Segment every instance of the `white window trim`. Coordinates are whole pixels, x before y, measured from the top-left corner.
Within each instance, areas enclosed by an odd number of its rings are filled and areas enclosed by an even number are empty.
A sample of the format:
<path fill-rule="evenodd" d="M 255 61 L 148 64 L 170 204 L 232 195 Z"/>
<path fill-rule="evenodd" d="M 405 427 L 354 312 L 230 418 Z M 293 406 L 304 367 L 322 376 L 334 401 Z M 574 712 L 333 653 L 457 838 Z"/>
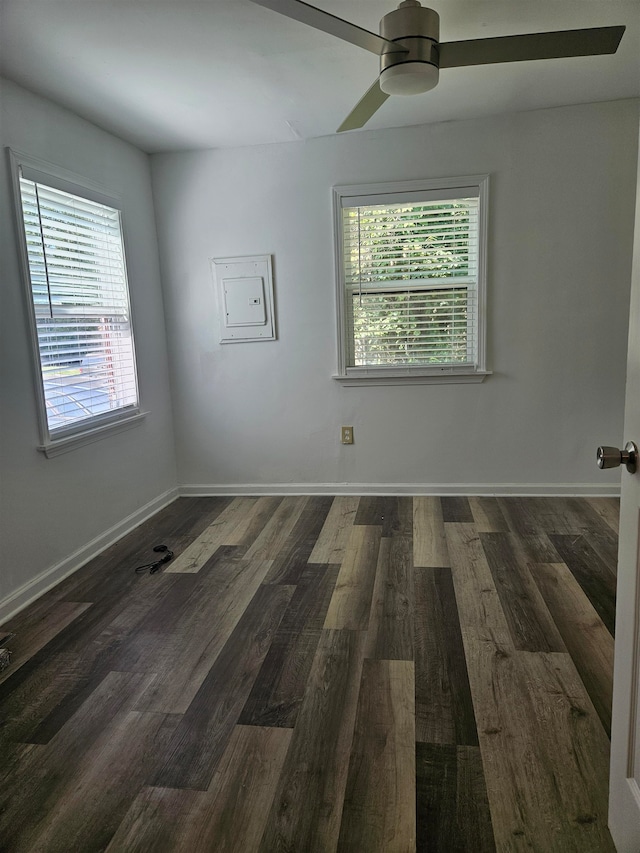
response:
<path fill-rule="evenodd" d="M 333 187 L 333 211 L 337 333 L 337 372 L 331 377 L 346 386 L 423 384 L 480 383 L 492 372 L 486 368 L 486 296 L 488 228 L 489 174 L 440 179 L 339 186 Z M 356 206 L 366 204 L 376 197 L 392 195 L 398 200 L 404 195 L 442 190 L 459 190 L 462 195 L 471 188 L 479 196 L 479 249 L 477 299 L 478 323 L 477 364 L 464 364 L 453 366 L 405 366 L 353 367 L 347 366 L 347 332 L 346 303 L 347 291 L 344 280 L 344 259 L 342 235 L 342 206 Z"/>
<path fill-rule="evenodd" d="M 120 211 L 122 236 L 126 264 L 127 249 L 125 235 L 124 216 L 121 200 L 99 184 L 45 161 L 6 147 L 6 153 L 9 160 L 14 208 L 19 262 L 27 312 L 40 443 L 36 448 L 50 458 L 56 456 L 134 426 L 146 416 L 147 412 L 142 410 L 139 385 L 137 392 L 139 405 L 127 407 L 111 415 L 95 417 L 90 424 L 81 422 L 76 427 L 55 436 L 50 434 L 47 418 L 38 342 L 35 310 L 31 290 L 31 281 L 20 189 L 20 171 L 23 167 L 31 179 L 39 173 L 39 180 L 61 189 L 114 208 Z M 132 331 L 134 359 L 137 371 L 133 309 L 130 303 L 130 320 Z"/>
<path fill-rule="evenodd" d="M 108 423 L 95 426 L 88 430 L 64 437 L 36 446 L 48 459 L 94 442 L 106 437 L 126 430 L 136 425 L 145 418 L 147 413 L 138 411 L 134 415 L 128 411 L 126 415 Z"/>

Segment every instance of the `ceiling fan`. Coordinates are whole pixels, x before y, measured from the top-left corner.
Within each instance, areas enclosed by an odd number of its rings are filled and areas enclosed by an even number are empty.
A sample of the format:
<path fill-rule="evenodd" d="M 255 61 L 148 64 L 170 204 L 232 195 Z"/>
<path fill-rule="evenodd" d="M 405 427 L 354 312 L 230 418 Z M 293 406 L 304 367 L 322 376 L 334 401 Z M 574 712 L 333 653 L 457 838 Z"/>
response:
<path fill-rule="evenodd" d="M 379 35 L 299 0 L 252 0 L 257 4 L 335 36 L 380 56 L 380 75 L 337 130 L 341 132 L 362 127 L 391 95 L 410 95 L 428 91 L 438 85 L 439 68 L 446 68 L 506 62 L 607 54 L 615 53 L 625 30 L 625 26 L 616 26 L 538 33 L 443 43 L 439 43 L 439 16 L 437 12 L 420 4 L 417 0 L 403 0 L 396 9 L 381 18 Z"/>

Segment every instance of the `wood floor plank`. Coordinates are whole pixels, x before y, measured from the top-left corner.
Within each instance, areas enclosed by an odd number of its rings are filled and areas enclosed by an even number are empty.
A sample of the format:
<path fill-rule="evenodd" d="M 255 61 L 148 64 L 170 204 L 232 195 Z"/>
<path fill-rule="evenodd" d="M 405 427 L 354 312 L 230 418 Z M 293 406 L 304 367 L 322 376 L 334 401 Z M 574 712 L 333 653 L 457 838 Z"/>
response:
<path fill-rule="evenodd" d="M 488 628 L 479 629 L 467 628 L 463 633 L 497 850 L 564 851 L 571 853 L 598 853 L 612 850 L 606 838 L 606 790 L 597 781 L 596 771 L 606 778 L 607 738 L 584 689 L 575 679 L 575 670 L 568 654 L 520 652 L 514 649 L 508 632 Z M 579 782 L 572 793 L 570 781 Z M 594 756 L 586 757 L 585 750 L 593 750 Z"/>
<path fill-rule="evenodd" d="M 563 563 L 557 564 L 536 564 L 531 567 L 532 574 L 544 598 L 606 732 L 610 737 L 613 681 L 613 660 L 614 646 L 613 639 L 570 570 Z"/>
<path fill-rule="evenodd" d="M 478 738 L 452 578 L 450 569 L 418 569 L 415 573 L 415 717 L 416 741 L 477 746 Z"/>
<path fill-rule="evenodd" d="M 553 783 L 539 756 L 538 734 L 522 682 L 522 671 L 515 651 L 509 631 L 490 628 L 463 628 L 463 636 L 478 727 L 478 732 L 497 851 L 534 851 L 544 853 L 553 850 L 566 850 L 557 843 L 562 836 L 565 817 L 559 814 Z M 575 846 L 567 846 L 566 851 L 575 851 Z"/>
<path fill-rule="evenodd" d="M 328 629 L 341 629 L 364 630 L 368 628 L 377 560 L 381 537 L 381 528 L 376 526 L 353 525 L 325 621 L 324 627 Z"/>
<path fill-rule="evenodd" d="M 290 604 L 285 611 L 279 629 L 279 633 L 295 634 L 310 630 L 321 630 L 324 625 L 327 613 L 335 588 L 340 568 L 339 566 L 319 566 L 308 563 L 300 578 Z"/>
<path fill-rule="evenodd" d="M 410 537 L 397 535 L 392 538 L 382 538 L 379 550 L 368 631 L 366 657 L 382 660 L 414 660 L 414 600 L 412 554 L 412 543 Z"/>
<path fill-rule="evenodd" d="M 207 796 L 203 792 L 186 789 L 155 788 L 146 786 L 142 788 L 128 809 L 106 849 L 106 853 L 168 853 L 196 853 L 195 848 L 186 849 L 183 844 L 184 835 L 190 828 L 200 810 L 202 798 Z"/>
<path fill-rule="evenodd" d="M 315 546 L 309 557 L 309 562 L 319 564 L 338 564 L 342 562 L 358 507 L 359 500 L 358 496 L 339 496 L 334 498 L 332 505 Z"/>
<path fill-rule="evenodd" d="M 124 597 L 126 585 L 133 586 L 141 578 L 132 574 L 134 567 L 154 560 L 158 556 L 152 550 L 155 545 L 164 544 L 171 547 L 186 536 L 196 538 L 228 507 L 232 499 L 219 497 L 191 499 L 179 498 L 152 518 L 148 523 L 137 528 L 110 547 L 84 567 L 61 583 L 65 600 L 88 601 L 102 600 L 107 595 Z"/>
<path fill-rule="evenodd" d="M 414 664 L 409 661 L 364 660 L 363 672 L 337 851 L 367 851 L 371 853 L 405 853 L 415 849 L 416 816 L 415 811 L 415 732 L 413 708 L 414 692 Z"/>
<path fill-rule="evenodd" d="M 474 525 L 448 523 L 446 527 L 447 544 L 451 562 L 451 568 L 461 627 L 491 627 L 508 630 L 506 618 L 480 540 Z"/>
<path fill-rule="evenodd" d="M 383 538 L 390 537 L 397 533 L 403 535 L 411 535 L 411 498 L 391 496 L 363 496 L 360 500 L 354 523 L 365 525 L 381 525 Z"/>
<path fill-rule="evenodd" d="M 147 783 L 157 787 L 207 789 L 266 655 L 282 615 L 295 589 L 280 584 L 260 587 L 245 611 L 176 728 L 169 744 L 160 769 Z"/>
<path fill-rule="evenodd" d="M 309 565 L 288 606 L 240 716 L 239 723 L 245 725 L 291 727 L 295 725 L 320 637 L 322 628 L 338 573 L 338 567 L 313 567 Z"/>
<path fill-rule="evenodd" d="M 417 853 L 495 853 L 495 844 L 480 751 L 479 747 L 446 744 L 416 743 Z"/>
<path fill-rule="evenodd" d="M 208 587 L 191 596 L 189 609 L 185 613 L 179 628 L 171 636 L 168 643 L 154 650 L 159 676 L 136 706 L 136 710 L 163 713 L 185 713 L 270 568 L 271 561 L 244 560 L 220 563 L 215 573 L 210 577 Z"/>
<path fill-rule="evenodd" d="M 392 536 L 396 534 L 413 538 L 413 497 L 404 496 L 396 498 L 397 504 L 397 513 L 395 517 L 397 521 L 397 529 L 390 530 L 383 525 L 383 536 Z"/>
<path fill-rule="evenodd" d="M 300 497 L 284 497 L 254 542 L 248 549 L 245 556 L 250 560 L 255 559 L 272 560 L 277 558 L 281 549 L 286 543 L 308 502 L 310 498 Z"/>
<path fill-rule="evenodd" d="M 65 702 L 69 690 L 87 675 L 89 667 L 82 662 L 77 654 L 60 652 L 50 657 L 45 665 L 35 668 L 28 678 L 15 683 L 13 678 L 7 680 L 4 684 L 8 691 L 0 699 L 0 745 L 4 742 L 34 742 L 34 736 L 42 722 L 61 704 Z M 18 670 L 16 675 L 22 672 Z"/>
<path fill-rule="evenodd" d="M 265 579 L 265 583 L 297 584 L 305 568 L 321 530 L 325 522 L 333 501 L 332 497 L 320 496 L 312 496 L 307 499 L 303 510 L 287 539 L 283 544 L 273 561 L 270 571 Z"/>
<path fill-rule="evenodd" d="M 42 755 L 47 747 L 37 744 L 14 743 L 3 737 L 0 741 L 0 800 L 4 807 L 2 791 L 9 792 L 13 789 L 14 785 L 19 783 L 19 780 L 33 775 L 31 769 L 42 761 Z M 0 816 L 0 827 L 6 822 Z M 23 819 L 27 819 L 23 814 Z"/>
<path fill-rule="evenodd" d="M 527 562 L 556 562 L 561 561 L 557 552 L 546 533 L 540 533 L 539 534 L 523 535 L 514 536 L 512 540 L 514 546 Z"/>
<path fill-rule="evenodd" d="M 449 567 L 450 563 L 446 540 L 440 499 L 436 497 L 413 497 L 413 545 L 414 549 L 413 558 L 415 567 Z"/>
<path fill-rule="evenodd" d="M 220 546 L 230 544 L 226 539 L 232 539 L 235 530 L 250 514 L 250 510 L 255 506 L 257 499 L 248 497 L 237 497 L 232 502 L 195 540 L 166 567 L 165 573 L 197 573 L 213 555 Z"/>
<path fill-rule="evenodd" d="M 532 508 L 528 498 L 520 497 L 513 497 L 498 497 L 498 503 L 503 515 L 508 524 L 511 531 L 521 536 L 535 535 L 541 532 L 538 524 L 532 512 Z"/>
<path fill-rule="evenodd" d="M 562 535 L 580 535 L 591 529 L 602 529 L 605 523 L 598 514 L 592 511 L 589 505 L 583 500 L 570 497 L 507 497 L 499 499 L 500 506 L 513 531 L 522 536 L 544 533 Z"/>
<path fill-rule="evenodd" d="M 125 612 L 131 625 L 143 617 L 168 591 L 174 582 L 173 577 L 162 575 L 136 575 L 130 566 L 119 566 L 105 581 L 105 595 L 97 597 L 90 607 L 77 614 L 24 664 L 0 686 L 0 700 L 9 691 L 26 679 L 50 657 L 59 653 L 81 654 L 85 652 L 88 644 L 93 642 L 111 623 Z"/>
<path fill-rule="evenodd" d="M 93 612 L 99 614 L 104 604 L 104 619 L 96 619 L 95 628 L 102 630 L 93 632 L 93 639 L 96 639 L 107 631 L 112 633 L 121 632 L 133 632 L 169 597 L 173 597 L 174 592 L 184 579 L 180 576 L 159 572 L 153 575 L 128 573 L 135 578 L 131 586 L 128 585 L 128 578 L 123 580 L 122 588 L 105 599 L 96 601 L 91 610 L 81 617 L 83 621 Z M 87 633 L 85 628 L 77 633 L 77 647 L 83 650 L 82 637 L 87 638 Z"/>
<path fill-rule="evenodd" d="M 567 565 L 586 594 L 612 636 L 615 631 L 615 609 L 616 579 L 584 536 L 573 536 L 551 535 L 550 538 L 562 561 Z"/>
<path fill-rule="evenodd" d="M 177 717 L 160 714 L 146 714 L 130 711 L 125 714 L 119 714 L 90 751 L 77 775 L 66 775 L 65 784 L 55 810 L 49 813 L 34 835 L 31 849 L 63 853 L 74 850 L 90 853 L 104 850 L 117 828 L 144 779 L 155 765 L 177 722 Z"/>
<path fill-rule="evenodd" d="M 397 515 L 397 505 L 393 503 L 396 499 L 389 496 L 372 496 L 368 495 L 360 498 L 358 508 L 354 522 L 357 525 L 383 525 L 386 517 L 390 515 Z"/>
<path fill-rule="evenodd" d="M 113 567 L 105 578 L 106 594 L 54 636 L 48 643 L 0 686 L 0 704 L 12 736 L 45 744 L 66 722 L 92 693 L 110 670 L 120 668 L 137 626 L 145 621 L 147 615 L 159 606 L 168 593 L 182 577 L 178 575 L 135 575 L 130 564 Z M 157 660 L 155 647 L 150 666 L 133 668 L 139 671 L 153 671 Z M 2 697 L 10 697 L 8 707 Z M 48 661 L 56 661 L 53 669 Z M 118 587 L 112 582 L 115 577 Z"/>
<path fill-rule="evenodd" d="M 210 850 L 219 853 L 242 853 L 257 850 L 273 801 L 278 781 L 290 742 L 291 731 L 280 729 L 238 726 L 234 731 L 209 790 L 199 801 L 200 809 L 181 842 L 183 851 Z"/>
<path fill-rule="evenodd" d="M 234 573 L 241 557 L 236 556 L 238 549 L 232 546 L 220 546 L 209 559 L 198 573 L 183 573 L 166 576 L 173 580 L 165 594 L 157 596 L 155 604 L 147 609 L 143 617 L 135 622 L 135 633 L 152 633 L 169 635 L 175 632 L 180 632 L 185 621 L 189 619 L 193 605 L 205 595 L 210 594 L 213 574 L 226 578 L 229 572 Z M 106 628 L 110 631 L 131 628 L 133 622 L 129 608 L 125 606 L 122 611 Z"/>
<path fill-rule="evenodd" d="M 155 540 L 158 536 L 161 542 L 164 537 L 170 538 L 188 535 L 195 538 L 219 516 L 232 502 L 234 498 L 229 496 L 204 496 L 192 498 L 179 497 L 170 505 L 150 519 L 149 530 Z M 134 538 L 139 539 L 139 530 Z"/>
<path fill-rule="evenodd" d="M 618 535 L 619 527 L 619 499 L 615 498 L 606 498 L 590 497 L 585 499 L 591 506 L 601 517 L 616 536 Z"/>
<path fill-rule="evenodd" d="M 529 507 L 531 515 L 535 520 L 539 530 L 548 534 L 556 534 L 577 535 L 583 533 L 588 526 L 582 513 L 576 510 L 576 506 L 569 497 L 530 497 L 525 499 Z"/>
<path fill-rule="evenodd" d="M 612 529 L 609 522 L 606 517 L 597 510 L 593 503 L 587 500 L 574 497 L 570 497 L 565 499 L 575 517 L 579 519 L 581 527 L 581 532 L 584 534 L 590 533 L 610 535 L 613 534 L 617 540 L 618 527 L 617 525 Z M 619 511 L 614 508 L 613 513 L 619 516 Z M 616 500 L 614 499 L 607 499 L 612 501 L 615 507 Z"/>
<path fill-rule="evenodd" d="M 588 531 L 584 534 L 584 538 L 601 559 L 603 563 L 610 571 L 614 577 L 617 577 L 618 547 L 618 538 L 608 527 L 600 530 L 592 530 Z"/>
<path fill-rule="evenodd" d="M 132 706 L 154 676 L 145 674 L 114 672 L 108 674 L 70 721 L 55 735 L 47 746 L 41 746 L 27 754 L 14 774 L 10 784 L 0 788 L 0 839 L 12 839 L 10 850 L 55 849 L 45 846 L 37 846 L 35 841 L 51 824 L 64 825 L 57 813 L 64 808 L 66 799 L 74 794 L 69 780 L 79 781 L 88 771 L 88 756 L 100 753 L 106 731 L 112 731 L 117 719 L 127 715 Z M 85 849 L 70 845 L 67 849 Z"/>
<path fill-rule="evenodd" d="M 262 531 L 268 521 L 273 515 L 282 501 L 282 497 L 276 496 L 263 496 L 257 498 L 247 513 L 240 518 L 239 522 L 228 534 L 225 538 L 225 544 L 232 545 L 242 548 L 247 548 L 251 546 L 257 537 Z"/>
<path fill-rule="evenodd" d="M 484 496 L 473 496 L 469 498 L 469 502 L 477 532 L 490 533 L 509 532 L 509 526 L 503 514 L 499 504 L 497 498 Z"/>
<path fill-rule="evenodd" d="M 268 726 L 286 728 L 293 728 L 296 723 L 307 685 L 309 674 L 321 635 L 321 630 L 310 630 L 297 634 L 285 633 L 276 635 L 240 715 L 238 724 L 250 726 Z"/>
<path fill-rule="evenodd" d="M 33 743 L 47 744 L 73 717 L 76 711 L 87 701 L 91 699 L 95 692 L 110 673 L 117 655 L 114 646 L 107 644 L 97 652 L 96 657 L 89 662 L 83 661 L 79 662 L 72 676 L 72 684 L 67 684 L 63 698 L 42 718 L 27 736 L 29 741 Z M 154 679 L 148 682 L 149 685 L 153 683 Z"/>
<path fill-rule="evenodd" d="M 218 853 L 246 853 L 257 849 L 272 803 L 277 783 L 290 741 L 291 731 L 282 729 L 236 726 L 207 792 L 200 792 L 163 788 L 145 788 L 136 798 L 107 849 L 108 853 L 123 851 L 130 853 L 195 853 L 214 850 Z"/>
<path fill-rule="evenodd" d="M 135 630 L 135 624 L 169 592 L 175 579 L 168 576 L 140 576 L 130 584 L 132 573 L 129 569 L 122 577 L 123 593 L 110 592 L 78 615 L 0 685 L 0 709 L 11 736 L 37 743 L 46 743 L 73 715 L 111 670 L 118 670 L 120 654 L 129 632 Z M 110 627 L 117 619 L 122 619 L 129 628 L 112 631 Z"/>
<path fill-rule="evenodd" d="M 540 654 L 522 653 L 522 661 L 534 715 L 540 734 L 543 760 L 552 771 L 557 801 L 561 806 L 564 817 L 563 832 L 567 840 L 557 846 L 573 844 L 576 850 L 603 853 L 616 853 L 607 825 L 608 801 L 606 786 L 599 784 L 600 780 L 606 779 L 609 771 L 609 741 L 569 656 L 565 654 Z"/>
<path fill-rule="evenodd" d="M 74 602 L 60 601 L 54 603 L 44 614 L 38 614 L 36 619 L 15 619 L 5 625 L 3 630 L 12 631 L 12 625 L 16 625 L 18 631 L 8 644 L 12 654 L 11 661 L 8 667 L 0 673 L 0 683 L 12 676 L 20 667 L 76 618 L 92 605 L 87 602 Z"/>
<path fill-rule="evenodd" d="M 560 634 L 530 573 L 528 563 L 520 559 L 511 534 L 498 533 L 480 534 L 480 538 L 512 636 L 516 648 L 520 650 L 547 652 L 562 652 L 566 650 Z"/>
<path fill-rule="evenodd" d="M 0 679 L 0 850 L 13 852 L 210 853 L 212 849 L 251 853 L 416 850 L 475 853 L 613 853 L 605 822 L 613 639 L 605 624 L 614 608 L 617 502 L 564 498 L 289 497 L 180 498 L 16 616 L 11 625 L 22 645 L 13 669 Z M 135 575 L 133 567 L 153 557 L 152 547 L 163 542 L 181 556 L 209 529 L 209 554 L 200 553 L 198 571 Z"/>
<path fill-rule="evenodd" d="M 312 668 L 307 689 L 285 761 L 272 807 L 259 849 L 260 853 L 274 853 L 278 851 L 304 851 L 308 853 L 325 853 L 335 849 L 337 845 L 355 721 L 364 654 L 365 632 L 345 630 L 325 630 L 322 636 Z"/>
<path fill-rule="evenodd" d="M 235 546 L 240 550 L 246 551 L 255 541 L 276 511 L 283 500 L 282 496 L 263 496 L 257 497 L 246 513 L 240 517 L 237 525 L 229 530 L 225 538 L 226 544 Z"/>
<path fill-rule="evenodd" d="M 470 506 L 468 498 L 463 496 L 444 496 L 440 498 L 442 509 L 443 522 L 474 523 L 474 518 Z"/>

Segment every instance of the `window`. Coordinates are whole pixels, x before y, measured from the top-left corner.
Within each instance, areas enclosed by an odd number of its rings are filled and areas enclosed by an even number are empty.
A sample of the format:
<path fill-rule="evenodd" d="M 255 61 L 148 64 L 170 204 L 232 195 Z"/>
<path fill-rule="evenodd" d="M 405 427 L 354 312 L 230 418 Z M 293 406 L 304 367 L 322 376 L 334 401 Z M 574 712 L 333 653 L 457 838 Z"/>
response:
<path fill-rule="evenodd" d="M 119 202 L 88 188 L 34 168 L 14 156 L 21 228 L 38 378 L 37 389 L 44 451 L 56 445 L 66 447 L 78 442 L 77 437 L 100 431 L 138 415 L 138 395 L 134 347 Z"/>
<path fill-rule="evenodd" d="M 487 175 L 447 180 L 334 188 L 337 252 L 339 369 L 336 378 L 348 384 L 393 384 L 406 382 L 481 381 L 485 376 L 485 286 Z"/>

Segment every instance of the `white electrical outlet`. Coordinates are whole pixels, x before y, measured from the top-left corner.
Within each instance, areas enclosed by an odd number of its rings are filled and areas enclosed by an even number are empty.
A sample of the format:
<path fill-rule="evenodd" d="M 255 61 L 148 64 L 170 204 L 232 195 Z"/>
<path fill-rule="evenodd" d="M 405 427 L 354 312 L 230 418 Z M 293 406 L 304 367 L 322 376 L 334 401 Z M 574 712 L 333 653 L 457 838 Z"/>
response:
<path fill-rule="evenodd" d="M 341 429 L 341 444 L 353 444 L 353 427 L 349 426 L 343 426 Z"/>

